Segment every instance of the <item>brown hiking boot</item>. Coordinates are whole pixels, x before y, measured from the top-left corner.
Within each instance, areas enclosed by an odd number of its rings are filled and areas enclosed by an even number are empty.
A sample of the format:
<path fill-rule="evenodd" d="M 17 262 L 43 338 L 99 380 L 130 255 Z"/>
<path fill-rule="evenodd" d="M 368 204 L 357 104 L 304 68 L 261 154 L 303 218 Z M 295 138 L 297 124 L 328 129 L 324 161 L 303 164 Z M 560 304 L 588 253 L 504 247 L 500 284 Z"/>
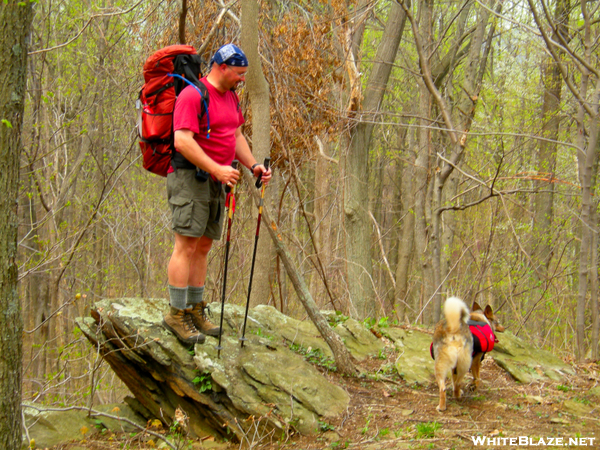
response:
<path fill-rule="evenodd" d="M 218 336 L 220 332 L 220 327 L 215 325 L 210 322 L 207 316 L 206 311 L 208 307 L 206 300 L 194 305 L 192 309 L 185 310 L 192 316 L 193 323 L 197 330 L 198 330 L 206 335 L 213 336 Z"/>
<path fill-rule="evenodd" d="M 192 320 L 192 316 L 188 313 L 192 310 L 183 310 L 172 307 L 170 309 L 170 313 L 165 316 L 163 320 L 163 326 L 174 334 L 175 334 L 178 339 L 187 344 L 203 344 L 205 340 L 205 336 L 196 329 Z"/>

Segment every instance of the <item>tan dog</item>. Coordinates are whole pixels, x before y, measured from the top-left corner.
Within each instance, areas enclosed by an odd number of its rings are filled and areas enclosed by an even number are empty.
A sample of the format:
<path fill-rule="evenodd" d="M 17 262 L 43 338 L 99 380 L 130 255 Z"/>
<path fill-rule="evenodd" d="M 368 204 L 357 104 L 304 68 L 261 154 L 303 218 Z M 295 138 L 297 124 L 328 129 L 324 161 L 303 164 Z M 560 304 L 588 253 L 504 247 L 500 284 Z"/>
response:
<path fill-rule="evenodd" d="M 431 350 L 435 360 L 435 376 L 439 389 L 440 400 L 437 410 L 443 412 L 446 408 L 446 378 L 451 371 L 452 375 L 454 397 L 458 399 L 462 395 L 461 382 L 471 366 L 473 347 L 473 337 L 469 329 L 467 322 L 469 318 L 469 309 L 463 301 L 456 297 L 449 297 L 444 304 L 443 319 L 439 321 L 435 328 Z"/>
<path fill-rule="evenodd" d="M 487 342 L 479 342 L 478 335 L 474 333 L 474 346 L 472 359 L 471 370 L 473 377 L 475 390 L 479 388 L 480 380 L 480 370 L 482 361 L 485 353 L 493 348 L 493 344 L 498 341 L 495 337 L 497 332 L 502 332 L 506 329 L 496 320 L 492 309 L 488 304 L 483 311 L 481 307 L 477 302 L 473 302 L 469 323 L 473 332 L 473 323 L 487 323 L 490 327 L 493 333 L 492 337 L 487 337 Z M 486 339 L 482 337 L 481 339 Z"/>

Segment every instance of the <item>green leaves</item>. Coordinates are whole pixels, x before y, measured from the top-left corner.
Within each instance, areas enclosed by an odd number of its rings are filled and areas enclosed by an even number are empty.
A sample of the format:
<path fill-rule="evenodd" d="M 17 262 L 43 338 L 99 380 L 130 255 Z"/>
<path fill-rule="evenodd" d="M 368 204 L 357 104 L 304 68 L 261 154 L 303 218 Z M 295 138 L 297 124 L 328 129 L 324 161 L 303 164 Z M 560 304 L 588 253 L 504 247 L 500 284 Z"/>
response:
<path fill-rule="evenodd" d="M 5 119 L 2 119 L 1 121 L 3 125 L 4 125 L 8 128 L 12 129 L 13 127 L 11 122 Z M 6 0 L 5 0 L 5 4 L 6 2 Z"/>
<path fill-rule="evenodd" d="M 191 381 L 198 387 L 199 392 L 202 393 L 208 390 L 212 390 L 212 378 L 210 372 L 204 371 Z"/>

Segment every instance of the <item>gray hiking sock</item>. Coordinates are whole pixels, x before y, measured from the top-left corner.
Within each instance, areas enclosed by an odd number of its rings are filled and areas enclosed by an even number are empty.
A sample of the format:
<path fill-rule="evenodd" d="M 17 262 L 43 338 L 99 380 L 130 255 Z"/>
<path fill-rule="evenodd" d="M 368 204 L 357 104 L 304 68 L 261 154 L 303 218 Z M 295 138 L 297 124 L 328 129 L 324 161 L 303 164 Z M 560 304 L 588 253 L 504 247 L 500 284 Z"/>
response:
<path fill-rule="evenodd" d="M 185 309 L 186 305 L 188 292 L 188 287 L 184 288 L 176 287 L 169 285 L 170 305 L 175 308 L 180 309 Z"/>
<path fill-rule="evenodd" d="M 188 308 L 192 307 L 196 304 L 197 304 L 203 301 L 204 286 L 198 287 L 188 286 L 188 291 L 187 306 Z"/>

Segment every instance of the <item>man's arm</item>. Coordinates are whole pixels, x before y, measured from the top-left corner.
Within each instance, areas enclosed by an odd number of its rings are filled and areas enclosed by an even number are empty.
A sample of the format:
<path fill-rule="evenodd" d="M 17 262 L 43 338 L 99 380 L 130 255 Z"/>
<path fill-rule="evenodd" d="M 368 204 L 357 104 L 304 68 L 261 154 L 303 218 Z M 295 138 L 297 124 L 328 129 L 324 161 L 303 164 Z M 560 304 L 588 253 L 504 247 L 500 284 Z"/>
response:
<path fill-rule="evenodd" d="M 185 129 L 175 130 L 174 137 L 174 143 L 175 147 L 189 162 L 212 175 L 218 180 L 224 183 L 236 184 L 239 178 L 240 174 L 238 170 L 234 169 L 230 166 L 223 166 L 217 163 L 208 156 L 206 154 L 194 139 L 194 134 L 191 130 Z"/>
<path fill-rule="evenodd" d="M 262 163 L 253 168 L 251 167 L 257 163 L 242 132 L 240 127 L 235 131 L 236 143 L 236 157 L 243 165 L 252 170 L 253 174 L 256 177 L 260 176 L 262 172 L 262 181 L 266 184 L 271 178 L 271 169 L 266 169 Z"/>

